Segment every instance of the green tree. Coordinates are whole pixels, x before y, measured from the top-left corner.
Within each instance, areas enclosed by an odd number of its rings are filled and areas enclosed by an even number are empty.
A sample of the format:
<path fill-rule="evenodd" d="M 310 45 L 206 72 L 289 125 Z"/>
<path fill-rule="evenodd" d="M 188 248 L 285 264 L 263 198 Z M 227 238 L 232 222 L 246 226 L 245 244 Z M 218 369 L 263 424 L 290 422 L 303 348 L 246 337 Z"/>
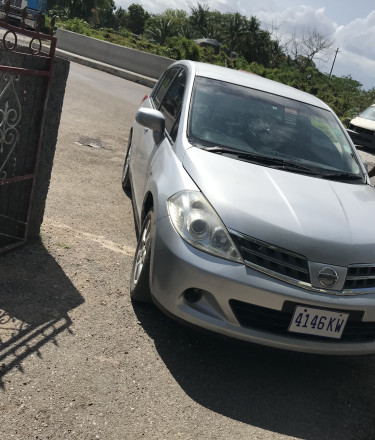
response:
<path fill-rule="evenodd" d="M 269 32 L 260 28 L 260 22 L 256 17 L 252 16 L 251 18 L 245 20 L 241 41 L 239 48 L 240 54 L 244 56 L 249 63 L 254 62 L 262 65 L 266 67 L 277 67 L 285 58 L 282 50 L 279 44 L 276 40 L 272 40 L 271 35 Z"/>
<path fill-rule="evenodd" d="M 118 28 L 119 22 L 115 13 L 116 8 L 114 0 L 97 0 L 98 7 L 97 10 L 97 21 L 100 26 L 105 27 L 116 29 Z"/>
<path fill-rule="evenodd" d="M 87 6 L 84 0 L 47 0 L 47 11 L 53 14 L 56 14 L 61 17 L 69 19 L 74 18 L 82 18 L 86 19 L 90 17 L 91 11 Z"/>
<path fill-rule="evenodd" d="M 180 28 L 184 26 L 188 23 L 188 16 L 186 11 L 177 9 L 166 9 L 161 15 L 165 18 L 171 20 L 177 28 Z"/>
<path fill-rule="evenodd" d="M 55 14 L 62 18 L 68 19 L 75 18 L 81 18 L 87 21 L 91 20 L 93 16 L 91 12 L 93 8 L 97 8 L 97 17 L 107 22 L 114 13 L 116 7 L 114 0 L 47 0 L 47 11 L 52 14 Z"/>
<path fill-rule="evenodd" d="M 226 14 L 224 22 L 223 35 L 225 39 L 224 42 L 228 47 L 229 54 L 236 50 L 240 45 L 243 38 L 246 32 L 246 20 L 243 16 L 238 13 L 233 14 Z"/>
<path fill-rule="evenodd" d="M 153 42 L 163 46 L 166 44 L 168 39 L 177 35 L 178 31 L 174 24 L 172 20 L 162 15 L 156 15 L 148 20 L 146 29 L 145 33 L 148 38 Z"/>
<path fill-rule="evenodd" d="M 161 14 L 166 20 L 170 20 L 173 27 L 176 32 L 181 36 L 187 39 L 193 40 L 199 36 L 195 29 L 191 26 L 187 12 L 183 10 L 175 9 L 167 9 Z"/>
<path fill-rule="evenodd" d="M 121 7 L 117 7 L 119 8 L 116 8 L 115 14 L 117 18 L 119 21 L 120 22 L 122 18 L 123 18 L 126 13 L 126 10 Z"/>
<path fill-rule="evenodd" d="M 144 10 L 142 6 L 138 4 L 131 4 L 128 8 L 128 10 L 121 14 L 120 21 L 120 26 L 125 27 L 130 30 L 133 34 L 140 35 L 144 33 L 145 25 L 150 16 L 148 12 Z"/>
<path fill-rule="evenodd" d="M 197 7 L 192 7 L 191 9 L 190 22 L 192 26 L 198 33 L 199 37 L 206 38 L 208 37 L 209 24 L 210 20 L 210 13 L 208 5 L 202 5 L 198 2 Z"/>
<path fill-rule="evenodd" d="M 186 59 L 196 61 L 200 61 L 200 49 L 198 45 L 193 41 L 182 36 L 180 37 L 174 37 L 169 40 L 170 47 L 173 48 L 176 59 Z"/>

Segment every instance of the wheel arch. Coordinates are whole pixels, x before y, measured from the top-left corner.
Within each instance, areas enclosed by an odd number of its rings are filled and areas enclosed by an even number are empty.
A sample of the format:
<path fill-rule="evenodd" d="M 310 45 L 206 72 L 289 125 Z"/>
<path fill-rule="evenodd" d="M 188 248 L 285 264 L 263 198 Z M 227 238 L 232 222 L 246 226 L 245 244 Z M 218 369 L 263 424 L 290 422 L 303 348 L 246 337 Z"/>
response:
<path fill-rule="evenodd" d="M 148 213 L 151 209 L 154 209 L 154 198 L 152 193 L 150 192 L 152 191 L 148 191 L 146 195 L 144 200 L 142 209 L 141 213 L 140 224 L 143 224 L 143 222 Z"/>
<path fill-rule="evenodd" d="M 129 132 L 128 139 L 127 138 L 128 146 L 130 141 L 131 143 L 133 132 L 133 127 L 131 127 Z"/>

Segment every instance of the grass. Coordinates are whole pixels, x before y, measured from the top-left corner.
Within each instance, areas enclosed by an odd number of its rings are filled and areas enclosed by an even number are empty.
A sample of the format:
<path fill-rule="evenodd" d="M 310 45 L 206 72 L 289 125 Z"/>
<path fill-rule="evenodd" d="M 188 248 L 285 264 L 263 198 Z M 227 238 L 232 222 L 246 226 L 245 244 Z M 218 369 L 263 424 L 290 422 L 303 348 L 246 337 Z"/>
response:
<path fill-rule="evenodd" d="M 70 248 L 72 247 L 62 242 L 58 242 L 56 243 L 55 244 L 55 245 L 66 250 L 72 249 Z"/>

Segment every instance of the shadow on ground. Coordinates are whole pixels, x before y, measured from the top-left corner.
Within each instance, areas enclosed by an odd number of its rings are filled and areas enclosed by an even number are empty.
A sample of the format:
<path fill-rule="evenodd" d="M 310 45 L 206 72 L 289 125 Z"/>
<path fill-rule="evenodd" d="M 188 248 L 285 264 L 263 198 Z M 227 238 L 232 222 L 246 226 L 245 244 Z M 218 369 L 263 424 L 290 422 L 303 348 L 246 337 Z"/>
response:
<path fill-rule="evenodd" d="M 47 343 L 51 342 L 57 345 L 56 336 L 65 330 L 70 331 L 71 321 L 68 315 L 69 311 L 83 303 L 83 299 L 59 265 L 40 242 L 37 242 L 0 255 L 0 387 L 4 387 L 3 376 L 15 367 L 23 373 L 22 361 L 33 353 L 41 357 L 39 349 Z"/>
<path fill-rule="evenodd" d="M 226 340 L 199 333 L 174 322 L 165 316 L 155 306 L 133 303 L 134 310 L 145 331 L 153 338 L 157 351 L 176 380 L 184 391 L 199 404 L 215 412 L 247 424 L 285 435 L 312 440 L 332 439 L 368 440 L 373 439 L 375 434 L 375 390 L 374 357 L 327 357 L 296 354 L 282 351 L 266 349 L 253 345 Z"/>

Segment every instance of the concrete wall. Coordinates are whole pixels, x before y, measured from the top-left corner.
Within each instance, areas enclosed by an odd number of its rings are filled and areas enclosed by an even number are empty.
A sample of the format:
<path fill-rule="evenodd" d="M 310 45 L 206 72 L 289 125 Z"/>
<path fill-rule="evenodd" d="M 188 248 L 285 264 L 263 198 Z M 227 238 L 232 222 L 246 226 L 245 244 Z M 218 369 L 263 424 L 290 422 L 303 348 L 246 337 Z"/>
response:
<path fill-rule="evenodd" d="M 61 29 L 57 29 L 57 48 L 61 50 L 74 53 L 83 57 L 89 58 L 113 66 L 132 72 L 152 78 L 157 79 L 161 74 L 174 60 L 167 58 L 143 52 L 92 38 Z"/>

